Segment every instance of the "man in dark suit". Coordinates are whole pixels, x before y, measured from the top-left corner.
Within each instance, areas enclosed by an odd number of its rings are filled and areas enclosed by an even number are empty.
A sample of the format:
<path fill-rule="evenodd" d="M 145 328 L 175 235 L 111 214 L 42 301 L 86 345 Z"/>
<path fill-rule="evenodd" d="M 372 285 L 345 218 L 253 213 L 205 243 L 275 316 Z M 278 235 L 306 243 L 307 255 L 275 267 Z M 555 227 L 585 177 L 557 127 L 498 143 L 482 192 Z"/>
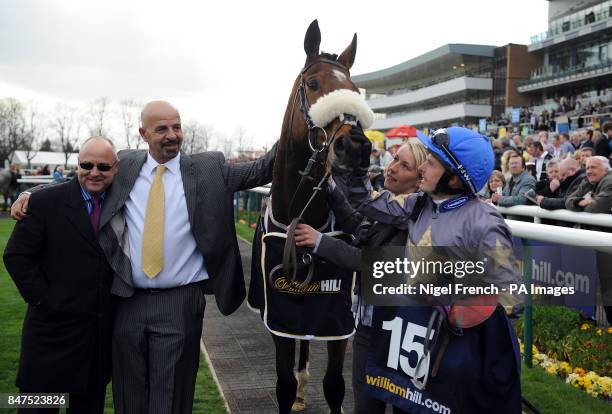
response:
<path fill-rule="evenodd" d="M 115 274 L 111 292 L 118 297 L 113 336 L 113 394 L 116 414 L 149 413 L 191 413 L 196 376 L 199 363 L 199 348 L 205 304 L 204 293 L 214 294 L 218 308 L 225 315 L 232 314 L 247 296 L 233 219 L 233 192 L 254 187 L 271 181 L 276 146 L 261 159 L 251 162 L 229 165 L 219 151 L 188 155 L 180 151 L 183 138 L 180 115 L 171 104 L 161 101 L 147 103 L 142 112 L 140 134 L 150 150 L 126 150 L 119 153 L 122 167 L 102 211 L 98 240 Z M 13 217 L 19 218 L 27 204 L 20 199 L 11 210 Z"/>
<path fill-rule="evenodd" d="M 110 380 L 111 357 L 111 330 L 113 315 L 113 300 L 110 293 L 113 273 L 97 240 L 101 207 L 106 199 L 107 191 L 119 168 L 113 143 L 102 137 L 93 137 L 84 143 L 80 152 L 77 178 L 36 192 L 31 197 L 28 217 L 17 223 L 5 249 L 4 260 L 7 269 L 28 306 L 23 326 L 21 352 L 16 384 L 22 392 L 55 393 L 69 393 L 69 413 L 103 413 L 106 384 Z M 53 412 L 48 409 L 26 409 L 26 413 Z"/>

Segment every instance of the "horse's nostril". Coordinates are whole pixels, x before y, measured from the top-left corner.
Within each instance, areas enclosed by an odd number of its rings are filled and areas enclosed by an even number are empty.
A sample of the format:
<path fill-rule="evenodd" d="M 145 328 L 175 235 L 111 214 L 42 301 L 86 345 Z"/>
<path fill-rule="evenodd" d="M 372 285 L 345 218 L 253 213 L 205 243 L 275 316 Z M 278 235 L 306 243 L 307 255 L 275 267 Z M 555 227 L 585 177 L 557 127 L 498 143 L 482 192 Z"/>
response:
<path fill-rule="evenodd" d="M 336 152 L 343 152 L 345 151 L 344 142 L 344 137 L 340 137 L 340 139 L 336 140 L 335 149 Z"/>

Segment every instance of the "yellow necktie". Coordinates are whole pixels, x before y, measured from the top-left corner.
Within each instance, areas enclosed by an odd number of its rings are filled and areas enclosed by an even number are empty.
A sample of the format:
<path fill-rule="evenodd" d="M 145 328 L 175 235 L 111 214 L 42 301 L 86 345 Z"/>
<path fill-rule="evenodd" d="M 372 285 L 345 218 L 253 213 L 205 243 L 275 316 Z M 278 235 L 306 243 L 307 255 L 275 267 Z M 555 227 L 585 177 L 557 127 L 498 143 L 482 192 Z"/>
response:
<path fill-rule="evenodd" d="M 151 186 L 148 198 L 146 214 L 143 233 L 142 256 L 142 269 L 146 276 L 152 279 L 156 277 L 163 268 L 164 264 L 163 253 L 164 206 L 165 196 L 163 181 L 162 176 L 166 170 L 166 165 L 159 164 L 157 168 L 155 177 Z"/>

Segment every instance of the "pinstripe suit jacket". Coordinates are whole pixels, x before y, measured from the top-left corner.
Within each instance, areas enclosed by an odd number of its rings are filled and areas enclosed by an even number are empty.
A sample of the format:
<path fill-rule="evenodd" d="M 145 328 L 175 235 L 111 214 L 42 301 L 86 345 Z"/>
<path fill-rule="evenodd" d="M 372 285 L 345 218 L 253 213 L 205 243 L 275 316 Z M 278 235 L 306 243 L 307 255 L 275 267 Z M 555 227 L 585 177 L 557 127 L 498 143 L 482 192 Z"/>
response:
<path fill-rule="evenodd" d="M 235 311 L 241 304 L 246 294 L 244 278 L 233 219 L 233 192 L 254 187 L 271 182 L 276 145 L 265 156 L 255 161 L 230 165 L 226 162 L 221 152 L 208 152 L 192 155 L 181 154 L 180 167 L 191 229 L 198 248 L 204 258 L 209 277 L 205 284 L 205 292 L 214 293 L 218 307 L 223 314 L 228 315 Z M 147 156 L 147 150 L 127 150 L 119 152 L 120 165 L 119 171 L 107 195 L 101 217 L 98 239 L 115 274 L 111 290 L 113 294 L 123 297 L 129 297 L 134 293 L 127 228 L 123 209 Z"/>

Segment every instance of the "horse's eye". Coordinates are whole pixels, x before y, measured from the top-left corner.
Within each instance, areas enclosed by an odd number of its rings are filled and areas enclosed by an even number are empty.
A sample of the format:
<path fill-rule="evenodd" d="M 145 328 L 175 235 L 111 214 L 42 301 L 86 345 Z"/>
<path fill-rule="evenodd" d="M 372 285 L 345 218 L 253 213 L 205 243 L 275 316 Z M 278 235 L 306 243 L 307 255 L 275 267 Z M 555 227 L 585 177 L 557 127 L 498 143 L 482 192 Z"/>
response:
<path fill-rule="evenodd" d="M 311 79 L 307 81 L 307 83 L 308 87 L 313 90 L 317 90 L 319 88 L 319 84 L 317 80 L 315 79 Z"/>

